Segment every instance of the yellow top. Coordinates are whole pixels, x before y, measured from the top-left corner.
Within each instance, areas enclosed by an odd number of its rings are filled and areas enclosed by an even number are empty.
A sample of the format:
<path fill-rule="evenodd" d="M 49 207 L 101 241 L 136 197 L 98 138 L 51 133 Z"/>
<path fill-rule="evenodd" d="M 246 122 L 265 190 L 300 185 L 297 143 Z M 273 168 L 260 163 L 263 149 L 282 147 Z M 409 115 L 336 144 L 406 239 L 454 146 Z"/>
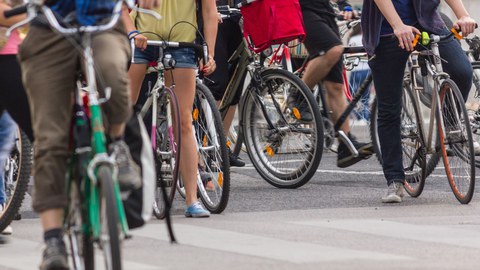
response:
<path fill-rule="evenodd" d="M 152 16 L 147 14 L 138 13 L 134 11 L 130 14 L 132 19 L 136 25 L 137 29 L 141 32 L 148 31 L 153 32 L 161 36 L 164 40 L 180 42 L 194 42 L 196 35 L 197 20 L 196 13 L 196 7 L 195 0 L 162 0 L 160 6 L 154 10 L 162 16 L 161 21 Z M 149 40 L 161 40 L 156 35 L 148 34 L 144 34 Z M 169 36 L 170 31 L 176 23 L 178 23 L 171 32 L 170 37 Z"/>

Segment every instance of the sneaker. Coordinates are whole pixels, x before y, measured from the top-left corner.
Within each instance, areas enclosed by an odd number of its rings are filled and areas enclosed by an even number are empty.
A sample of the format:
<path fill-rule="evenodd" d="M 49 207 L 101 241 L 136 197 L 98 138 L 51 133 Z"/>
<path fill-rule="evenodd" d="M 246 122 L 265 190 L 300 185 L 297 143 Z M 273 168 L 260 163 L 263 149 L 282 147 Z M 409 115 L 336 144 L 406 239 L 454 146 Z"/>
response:
<path fill-rule="evenodd" d="M 141 187 L 141 183 L 140 170 L 139 166 L 134 162 L 131 156 L 129 148 L 123 140 L 117 140 L 119 141 L 112 142 L 109 146 L 110 153 L 113 154 L 118 167 L 118 180 L 121 190 L 124 191 L 136 189 Z"/>
<path fill-rule="evenodd" d="M 46 241 L 46 246 L 43 252 L 43 256 L 42 261 L 40 266 L 40 270 L 69 270 L 68 261 L 66 247 L 62 239 L 55 238 L 51 238 Z"/>
<path fill-rule="evenodd" d="M 386 195 L 382 197 L 382 202 L 385 203 L 398 203 L 402 202 L 403 194 L 403 188 L 404 190 L 403 182 L 393 181 L 388 187 L 387 193 Z"/>
<path fill-rule="evenodd" d="M 337 166 L 341 168 L 345 168 L 350 166 L 362 160 L 370 157 L 373 153 L 373 146 L 371 142 L 367 143 L 362 143 L 358 142 L 356 138 L 350 134 L 348 136 L 350 140 L 359 153 L 359 157 L 355 157 L 350 151 L 346 144 L 342 141 L 339 142 L 337 150 Z"/>
<path fill-rule="evenodd" d="M 13 232 L 13 230 L 11 226 L 9 225 L 0 233 L 3 235 L 11 235 Z M 0 204 L 0 217 L 3 213 L 5 208 L 5 204 Z"/>
<path fill-rule="evenodd" d="M 207 191 L 214 191 L 215 189 L 214 185 L 212 181 L 211 174 L 207 172 L 200 166 L 198 166 L 199 174 L 201 179 L 204 186 Z"/>
<path fill-rule="evenodd" d="M 480 144 L 478 142 L 474 141 L 474 150 L 475 156 L 480 156 Z"/>
<path fill-rule="evenodd" d="M 296 119 L 305 122 L 309 122 L 313 121 L 313 116 L 307 103 L 304 97 L 294 90 L 289 95 L 287 99 L 287 103 L 293 114 Z"/>
<path fill-rule="evenodd" d="M 204 209 L 202 205 L 198 201 L 188 206 L 188 207 L 185 212 L 185 216 L 187 217 L 200 218 L 208 217 L 210 216 L 210 212 Z"/>
<path fill-rule="evenodd" d="M 231 149 L 228 149 L 229 158 L 230 166 L 237 167 L 243 167 L 245 166 L 245 162 L 238 156 L 232 153 Z"/>

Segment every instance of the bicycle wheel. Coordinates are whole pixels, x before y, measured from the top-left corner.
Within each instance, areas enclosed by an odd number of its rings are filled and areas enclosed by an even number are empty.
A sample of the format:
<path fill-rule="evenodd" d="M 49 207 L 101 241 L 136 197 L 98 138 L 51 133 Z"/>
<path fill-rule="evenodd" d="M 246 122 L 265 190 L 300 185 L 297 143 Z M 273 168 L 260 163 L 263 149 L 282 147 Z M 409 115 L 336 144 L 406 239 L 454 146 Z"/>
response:
<path fill-rule="evenodd" d="M 181 143 L 180 126 L 180 113 L 177 98 L 171 89 L 165 88 L 162 92 L 158 101 L 156 136 L 154 147 L 155 159 L 157 171 L 157 185 L 155 191 L 154 216 L 158 219 L 164 219 L 166 212 L 166 201 L 171 205 L 174 198 L 179 177 L 180 143 Z M 167 198 L 165 199 L 160 186 L 162 182 L 165 188 Z"/>
<path fill-rule="evenodd" d="M 465 102 L 456 84 L 452 80 L 448 79 L 442 82 L 439 93 L 440 101 L 440 108 L 443 120 L 442 124 L 438 110 L 437 113 L 440 145 L 447 177 L 450 185 L 455 196 L 461 204 L 466 204 L 470 202 L 473 195 L 475 183 L 475 160 L 472 135 L 467 111 L 465 107 Z"/>
<path fill-rule="evenodd" d="M 119 229 L 118 207 L 116 202 L 114 190 L 114 184 L 110 168 L 105 166 L 101 166 L 98 170 L 98 178 L 101 189 L 101 197 L 100 201 L 101 207 L 100 211 L 101 233 L 99 237 L 99 243 L 104 255 L 106 268 L 108 270 L 121 270 L 122 268 L 120 248 Z"/>
<path fill-rule="evenodd" d="M 16 142 L 6 163 L 1 165 L 0 166 L 5 166 L 5 177 L 4 181 L 5 189 L 5 208 L 3 212 L 0 216 L 0 232 L 6 228 L 16 216 L 21 206 L 28 188 L 29 179 L 31 174 L 31 168 L 33 160 L 32 157 L 32 147 L 28 138 L 24 132 L 19 129 L 16 136 Z"/>
<path fill-rule="evenodd" d="M 84 225 L 87 221 L 85 217 L 86 213 L 82 207 L 83 203 L 79 191 L 78 183 L 73 180 L 69 183 L 69 206 L 68 206 L 64 222 L 64 229 L 69 245 L 71 260 L 73 265 L 73 269 L 78 270 L 88 269 L 86 270 L 94 269 L 94 253 L 93 240 L 91 236 L 91 232 L 86 232 Z"/>
<path fill-rule="evenodd" d="M 197 82 L 193 110 L 193 123 L 195 135 L 197 143 L 199 159 L 198 164 L 199 179 L 198 184 L 198 192 L 203 203 L 210 212 L 217 214 L 222 212 L 227 207 L 230 190 L 230 175 L 228 151 L 225 134 L 223 127 L 222 120 L 214 99 L 209 89 L 201 83 Z M 207 182 L 212 181 L 211 188 L 207 188 Z"/>
<path fill-rule="evenodd" d="M 413 105 L 413 94 L 410 85 L 404 83 L 403 90 L 402 102 L 401 123 L 402 157 L 405 173 L 405 189 L 410 196 L 415 197 L 419 196 L 422 192 L 425 180 L 434 170 L 440 159 L 441 155 L 434 149 L 432 153 L 426 150 L 425 142 L 422 141 L 423 127 L 417 127 L 417 116 L 421 117 L 420 111 Z M 380 164 L 383 164 L 381 149 L 377 127 L 378 114 L 377 101 L 376 99 L 372 105 L 372 109 L 370 129 L 370 134 L 373 145 L 374 151 Z M 425 168 L 423 173 L 421 168 Z"/>
<path fill-rule="evenodd" d="M 261 89 L 255 89 L 250 84 L 245 95 L 242 112 L 243 131 L 247 152 L 255 168 L 264 179 L 273 186 L 281 188 L 297 188 L 307 183 L 315 173 L 321 160 L 323 149 L 323 128 L 322 119 L 316 103 L 311 91 L 298 77 L 287 71 L 280 69 L 266 69 L 261 72 L 262 84 Z M 307 114 L 311 115 L 310 121 L 300 120 Z"/>

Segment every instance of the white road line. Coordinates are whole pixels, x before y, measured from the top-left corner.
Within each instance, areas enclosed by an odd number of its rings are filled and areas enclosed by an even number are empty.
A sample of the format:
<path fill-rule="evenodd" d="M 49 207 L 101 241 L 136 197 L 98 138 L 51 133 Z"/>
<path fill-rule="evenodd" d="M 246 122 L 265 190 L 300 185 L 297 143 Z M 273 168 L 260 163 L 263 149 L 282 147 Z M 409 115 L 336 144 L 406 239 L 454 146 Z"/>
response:
<path fill-rule="evenodd" d="M 308 221 L 293 222 L 291 223 L 339 230 L 343 230 L 380 236 L 404 239 L 434 243 L 444 244 L 470 248 L 480 249 L 480 232 L 477 230 L 469 230 L 452 227 L 443 226 L 421 225 L 417 225 L 378 219 L 374 220 L 369 220 L 352 219 L 348 220 Z"/>
<path fill-rule="evenodd" d="M 41 259 L 43 247 L 42 243 L 13 237 L 9 243 L 4 245 L 0 245 L 0 269 L 8 268 L 14 270 L 25 270 L 38 269 Z M 148 270 L 159 270 L 166 269 L 156 265 L 150 265 L 129 261 L 123 260 L 123 269 Z M 95 258 L 95 269 L 105 269 L 103 257 L 98 249 Z M 125 248 L 123 252 L 129 252 Z"/>
<path fill-rule="evenodd" d="M 186 245 L 251 256 L 294 263 L 303 263 L 354 260 L 369 260 L 373 261 L 396 260 L 408 260 L 412 258 L 394 254 L 366 251 L 355 250 L 343 248 L 332 247 L 304 242 L 290 241 L 255 235 L 235 232 L 181 224 L 175 224 L 175 230 L 180 245 Z M 150 224 L 140 231 L 133 232 L 133 235 L 168 241 L 167 236 L 162 233 L 158 233 L 163 230 L 164 224 Z"/>

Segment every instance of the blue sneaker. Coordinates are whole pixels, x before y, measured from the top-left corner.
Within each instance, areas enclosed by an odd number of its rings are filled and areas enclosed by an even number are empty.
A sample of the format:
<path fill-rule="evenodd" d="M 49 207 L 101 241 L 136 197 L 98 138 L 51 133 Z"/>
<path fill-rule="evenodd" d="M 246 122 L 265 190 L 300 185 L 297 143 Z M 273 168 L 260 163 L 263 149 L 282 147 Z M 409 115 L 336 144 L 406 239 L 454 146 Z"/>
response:
<path fill-rule="evenodd" d="M 197 201 L 189 206 L 188 207 L 185 212 L 185 216 L 187 217 L 200 218 L 204 217 L 208 217 L 210 216 L 210 212 L 204 209 L 200 203 L 200 202 Z"/>

